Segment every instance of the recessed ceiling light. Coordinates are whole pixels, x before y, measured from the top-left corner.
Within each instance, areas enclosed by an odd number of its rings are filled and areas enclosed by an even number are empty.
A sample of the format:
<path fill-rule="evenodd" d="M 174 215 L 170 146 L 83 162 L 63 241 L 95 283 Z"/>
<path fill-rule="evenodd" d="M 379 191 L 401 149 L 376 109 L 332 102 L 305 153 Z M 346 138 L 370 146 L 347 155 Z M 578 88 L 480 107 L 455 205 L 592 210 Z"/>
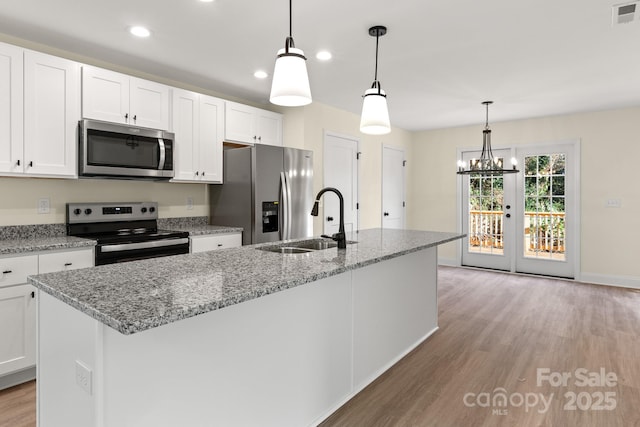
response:
<path fill-rule="evenodd" d="M 324 50 L 322 51 L 317 52 L 316 57 L 318 60 L 325 61 L 329 60 L 333 57 L 332 56 L 331 52 Z"/>
<path fill-rule="evenodd" d="M 268 75 L 265 71 L 261 70 L 258 70 L 254 72 L 254 77 L 258 78 L 259 79 L 264 79 L 268 77 Z"/>
<path fill-rule="evenodd" d="M 209 3 L 207 2 L 212 2 L 215 0 L 199 0 L 202 2 Z"/>
<path fill-rule="evenodd" d="M 147 37 L 150 35 L 150 31 L 146 28 L 141 26 L 135 26 L 130 28 L 130 33 L 138 37 Z"/>

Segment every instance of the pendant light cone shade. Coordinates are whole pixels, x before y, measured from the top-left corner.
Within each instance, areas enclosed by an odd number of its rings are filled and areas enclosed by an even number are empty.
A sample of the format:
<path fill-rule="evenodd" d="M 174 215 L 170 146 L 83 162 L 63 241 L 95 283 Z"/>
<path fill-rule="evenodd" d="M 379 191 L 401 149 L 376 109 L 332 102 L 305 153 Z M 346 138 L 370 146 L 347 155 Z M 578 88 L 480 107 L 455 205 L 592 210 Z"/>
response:
<path fill-rule="evenodd" d="M 273 75 L 270 97 L 270 102 L 277 105 L 286 106 L 303 106 L 311 103 L 312 101 L 308 76 L 306 65 L 306 58 L 302 50 L 295 48 L 292 32 L 292 0 L 289 0 L 289 35 L 286 39 L 285 44 L 285 48 L 278 51 Z"/>
<path fill-rule="evenodd" d="M 388 109 L 385 94 L 383 90 L 376 88 L 371 88 L 366 91 L 364 97 L 361 117 L 360 128 L 361 132 L 366 134 L 379 135 L 390 133 L 390 123 Z"/>
<path fill-rule="evenodd" d="M 385 92 L 381 88 L 380 84 L 377 78 L 379 37 L 385 35 L 387 31 L 386 27 L 382 26 L 374 26 L 369 29 L 369 35 L 376 38 L 376 47 L 375 68 L 374 81 L 370 89 L 367 89 L 363 97 L 363 103 L 360 127 L 360 131 L 365 134 L 380 135 L 390 133 L 391 129 L 389 116 Z"/>
<path fill-rule="evenodd" d="M 285 49 L 279 49 L 276 61 L 273 76 L 270 98 L 270 102 L 277 105 L 286 106 L 303 106 L 311 103 L 312 101 L 306 65 L 306 59 L 301 49 L 291 48 Z"/>

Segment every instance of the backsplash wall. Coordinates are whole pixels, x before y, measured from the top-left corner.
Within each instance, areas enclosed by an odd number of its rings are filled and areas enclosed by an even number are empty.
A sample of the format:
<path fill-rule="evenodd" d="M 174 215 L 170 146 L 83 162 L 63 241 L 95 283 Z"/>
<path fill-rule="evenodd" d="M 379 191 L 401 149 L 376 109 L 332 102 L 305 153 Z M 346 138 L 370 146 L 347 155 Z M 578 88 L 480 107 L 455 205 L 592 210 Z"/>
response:
<path fill-rule="evenodd" d="M 159 203 L 159 218 L 206 216 L 209 214 L 207 184 L 193 184 L 102 179 L 68 179 L 14 178 L 0 177 L 0 226 L 38 224 L 53 224 L 65 222 L 65 204 L 69 202 L 112 202 L 155 201 Z M 47 197 L 50 201 L 50 214 L 38 214 L 38 200 Z M 193 198 L 193 209 L 187 209 L 187 198 Z"/>

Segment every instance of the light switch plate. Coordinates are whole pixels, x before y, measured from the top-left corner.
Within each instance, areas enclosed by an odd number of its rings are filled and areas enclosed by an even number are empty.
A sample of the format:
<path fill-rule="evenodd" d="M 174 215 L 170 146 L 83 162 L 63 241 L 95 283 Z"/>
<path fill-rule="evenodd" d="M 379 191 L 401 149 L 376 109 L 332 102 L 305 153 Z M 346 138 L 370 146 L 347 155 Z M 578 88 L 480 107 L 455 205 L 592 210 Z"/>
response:
<path fill-rule="evenodd" d="M 621 199 L 607 199 L 605 205 L 605 207 L 610 208 L 620 208 L 621 206 Z"/>

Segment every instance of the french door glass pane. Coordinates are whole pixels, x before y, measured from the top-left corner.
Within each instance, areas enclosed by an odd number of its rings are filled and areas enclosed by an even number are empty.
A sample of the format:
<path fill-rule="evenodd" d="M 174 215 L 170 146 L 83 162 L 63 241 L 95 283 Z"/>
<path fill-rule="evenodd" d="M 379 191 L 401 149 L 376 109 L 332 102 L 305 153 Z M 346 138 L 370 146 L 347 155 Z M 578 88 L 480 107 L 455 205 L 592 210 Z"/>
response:
<path fill-rule="evenodd" d="M 503 176 L 479 176 L 471 175 L 469 179 L 469 241 L 468 252 L 499 255 L 504 255 L 503 213 L 504 185 Z"/>
<path fill-rule="evenodd" d="M 566 161 L 565 154 L 546 154 L 525 157 L 524 196 L 525 200 L 524 225 L 524 257 L 555 260 L 565 260 L 565 165 Z"/>

